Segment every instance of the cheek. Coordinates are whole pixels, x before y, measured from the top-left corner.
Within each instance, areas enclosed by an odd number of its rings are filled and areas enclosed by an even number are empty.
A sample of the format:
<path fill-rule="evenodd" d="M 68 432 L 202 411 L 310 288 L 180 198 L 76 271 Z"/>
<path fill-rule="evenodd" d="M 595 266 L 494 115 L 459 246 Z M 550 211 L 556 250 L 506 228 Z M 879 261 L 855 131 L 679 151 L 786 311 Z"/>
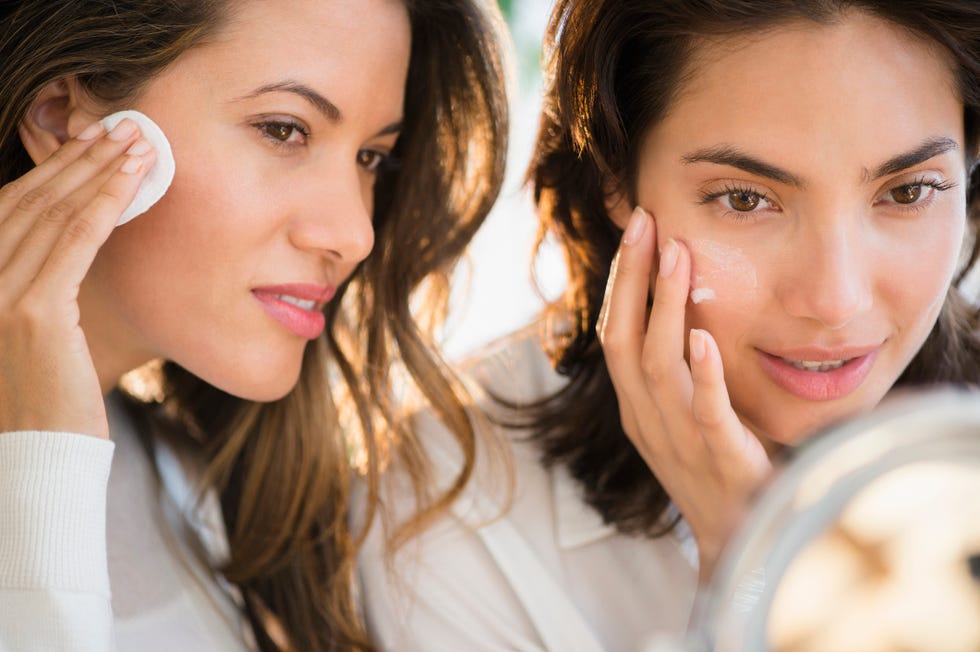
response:
<path fill-rule="evenodd" d="M 925 321 L 924 327 L 927 331 L 941 308 L 963 256 L 965 219 L 948 228 L 925 228 L 920 230 L 918 237 L 904 238 L 902 242 L 894 242 L 886 251 L 882 251 L 876 265 L 881 298 L 895 313 L 904 313 L 910 323 Z"/>
<path fill-rule="evenodd" d="M 269 234 L 257 232 L 266 226 L 255 217 L 267 214 L 267 208 L 263 206 L 259 183 L 253 183 L 243 166 L 218 165 L 204 153 L 193 151 L 188 154 L 185 147 L 185 156 L 178 160 L 177 170 L 171 190 L 152 209 L 123 228 L 128 230 L 120 235 L 119 249 L 126 249 L 128 259 L 138 257 L 142 265 L 161 266 L 167 270 L 166 276 L 186 277 L 233 265 L 247 243 L 262 239 Z"/>
<path fill-rule="evenodd" d="M 216 227 L 210 216 L 220 214 L 218 207 L 208 205 L 208 199 L 201 188 L 188 183 L 185 176 L 181 181 L 177 180 L 164 198 L 148 212 L 116 231 L 100 253 L 100 263 L 108 274 L 118 281 L 128 277 L 127 290 L 131 293 L 138 290 L 134 285 L 150 285 L 154 282 L 170 282 L 186 276 L 198 274 L 203 262 L 220 255 L 228 241 Z"/>
<path fill-rule="evenodd" d="M 690 300 L 692 304 L 706 308 L 711 304 L 730 305 L 745 305 L 752 302 L 759 289 L 758 271 L 755 264 L 741 249 L 713 241 L 705 240 L 691 240 L 687 242 L 692 258 L 692 271 Z"/>
<path fill-rule="evenodd" d="M 255 263 L 256 253 L 248 243 L 268 237 L 265 233 L 254 234 L 255 227 L 249 228 L 248 209 L 259 213 L 256 198 L 237 188 L 233 170 L 209 165 L 208 159 L 197 163 L 186 158 L 178 163 L 174 182 L 167 194 L 148 212 L 116 230 L 100 251 L 90 274 L 91 281 L 121 319 L 152 340 L 163 340 L 185 327 L 183 323 L 193 315 L 201 315 L 202 319 L 213 318 L 222 297 L 229 296 L 233 282 L 244 283 L 248 278 L 249 262 Z"/>
<path fill-rule="evenodd" d="M 731 359 L 737 344 L 750 329 L 752 316 L 761 311 L 760 271 L 750 257 L 741 249 L 710 240 L 687 240 L 692 257 L 691 287 L 687 310 L 687 327 L 707 330 L 717 342 L 723 358 Z"/>

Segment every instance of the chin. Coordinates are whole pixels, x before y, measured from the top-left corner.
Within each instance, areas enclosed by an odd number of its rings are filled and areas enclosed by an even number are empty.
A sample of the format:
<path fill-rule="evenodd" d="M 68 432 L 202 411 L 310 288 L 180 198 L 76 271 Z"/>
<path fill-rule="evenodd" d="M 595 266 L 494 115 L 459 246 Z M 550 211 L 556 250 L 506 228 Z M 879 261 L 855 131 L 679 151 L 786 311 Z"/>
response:
<path fill-rule="evenodd" d="M 277 401 L 290 393 L 296 386 L 300 378 L 301 365 L 297 364 L 293 367 L 277 370 L 270 366 L 260 371 L 248 373 L 248 368 L 244 366 L 235 370 L 234 375 L 214 376 L 210 377 L 203 375 L 199 376 L 213 386 L 228 394 L 244 400 L 262 403 Z"/>
<path fill-rule="evenodd" d="M 787 414 L 785 419 L 780 419 L 778 413 L 768 412 L 768 418 L 760 418 L 757 422 L 747 424 L 759 437 L 783 446 L 793 447 L 801 445 L 828 430 L 872 408 L 878 401 L 856 407 L 832 406 L 815 406 L 809 409 L 793 410 L 793 414 Z"/>
<path fill-rule="evenodd" d="M 280 400 L 290 393 L 296 387 L 299 380 L 299 368 L 295 372 L 274 377 L 270 376 L 266 377 L 262 383 L 251 383 L 236 395 L 247 400 L 258 402 L 270 402 Z"/>
<path fill-rule="evenodd" d="M 273 402 L 281 399 L 288 395 L 296 385 L 295 382 L 285 386 L 256 388 L 239 392 L 229 392 L 238 397 L 245 400 L 261 403 Z"/>

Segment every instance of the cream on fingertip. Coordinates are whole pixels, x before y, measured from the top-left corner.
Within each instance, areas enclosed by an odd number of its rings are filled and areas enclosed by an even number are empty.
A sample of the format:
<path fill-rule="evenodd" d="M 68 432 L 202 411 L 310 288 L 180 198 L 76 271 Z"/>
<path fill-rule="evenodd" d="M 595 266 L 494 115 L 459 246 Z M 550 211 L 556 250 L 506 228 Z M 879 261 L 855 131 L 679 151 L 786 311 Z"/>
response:
<path fill-rule="evenodd" d="M 152 168 L 147 172 L 134 199 L 123 213 L 116 226 L 121 225 L 144 213 L 161 199 L 171 185 L 175 172 L 175 162 L 170 144 L 164 133 L 156 123 L 143 113 L 132 110 L 125 110 L 111 114 L 100 121 L 103 128 L 110 131 L 126 118 L 131 119 L 138 127 L 143 139 L 134 144 L 132 148 L 141 149 L 147 154 L 150 150 L 139 145 L 144 141 L 155 150 L 156 158 Z"/>

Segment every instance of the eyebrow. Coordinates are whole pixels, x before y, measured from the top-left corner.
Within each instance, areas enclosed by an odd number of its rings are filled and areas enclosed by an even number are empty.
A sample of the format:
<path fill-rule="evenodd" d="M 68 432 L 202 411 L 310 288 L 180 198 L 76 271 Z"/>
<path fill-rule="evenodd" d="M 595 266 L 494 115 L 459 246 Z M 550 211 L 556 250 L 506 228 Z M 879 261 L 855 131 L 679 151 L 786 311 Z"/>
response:
<path fill-rule="evenodd" d="M 342 118 L 341 111 L 328 99 L 308 86 L 291 80 L 287 80 L 264 85 L 236 100 L 237 101 L 252 99 L 268 93 L 284 92 L 296 94 L 305 99 L 311 104 L 327 119 L 332 122 L 340 122 Z"/>
<path fill-rule="evenodd" d="M 801 189 L 806 187 L 805 180 L 792 173 L 747 154 L 732 145 L 721 145 L 698 150 L 682 157 L 684 164 L 705 162 L 734 167 L 749 173 L 768 178 L 783 184 L 794 186 Z M 955 140 L 945 137 L 937 137 L 929 139 L 913 150 L 897 155 L 877 167 L 874 171 L 864 170 L 865 181 L 873 181 L 885 176 L 897 173 L 945 153 L 959 148 Z"/>
<path fill-rule="evenodd" d="M 944 137 L 936 137 L 928 140 L 915 149 L 892 158 L 876 168 L 874 172 L 869 175 L 866 170 L 865 174 L 867 180 L 871 181 L 888 175 L 897 173 L 945 153 L 960 148 L 955 140 Z"/>
<path fill-rule="evenodd" d="M 264 85 L 245 95 L 236 99 L 238 101 L 253 99 L 264 94 L 280 92 L 292 93 L 298 95 L 312 104 L 329 122 L 338 123 L 343 120 L 343 116 L 339 108 L 327 98 L 313 89 L 306 85 L 292 80 L 287 80 Z M 403 127 L 403 121 L 397 121 L 386 126 L 375 135 L 381 136 L 399 133 Z"/>
<path fill-rule="evenodd" d="M 682 159 L 685 164 L 689 164 L 705 162 L 734 167 L 749 173 L 771 179 L 783 184 L 795 186 L 802 189 L 806 185 L 803 179 L 787 171 L 749 155 L 733 146 L 727 145 L 718 146 L 701 149 L 684 156 Z"/>

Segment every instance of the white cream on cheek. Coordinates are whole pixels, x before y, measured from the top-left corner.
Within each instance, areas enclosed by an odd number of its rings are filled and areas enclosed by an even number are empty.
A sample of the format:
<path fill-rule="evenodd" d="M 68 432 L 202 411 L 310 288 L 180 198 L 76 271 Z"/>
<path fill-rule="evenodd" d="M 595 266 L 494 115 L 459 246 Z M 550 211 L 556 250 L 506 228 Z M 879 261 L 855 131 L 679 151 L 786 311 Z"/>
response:
<path fill-rule="evenodd" d="M 759 286 L 755 266 L 741 249 L 711 240 L 695 239 L 687 242 L 692 258 L 692 279 L 690 297 L 693 303 L 698 304 L 718 298 L 718 287 L 737 288 L 741 291 L 754 290 Z"/>
<path fill-rule="evenodd" d="M 715 299 L 716 297 L 715 291 L 711 288 L 705 287 L 697 287 L 692 289 L 690 295 L 691 301 L 695 304 L 699 304 L 705 301 L 709 301 Z"/>

